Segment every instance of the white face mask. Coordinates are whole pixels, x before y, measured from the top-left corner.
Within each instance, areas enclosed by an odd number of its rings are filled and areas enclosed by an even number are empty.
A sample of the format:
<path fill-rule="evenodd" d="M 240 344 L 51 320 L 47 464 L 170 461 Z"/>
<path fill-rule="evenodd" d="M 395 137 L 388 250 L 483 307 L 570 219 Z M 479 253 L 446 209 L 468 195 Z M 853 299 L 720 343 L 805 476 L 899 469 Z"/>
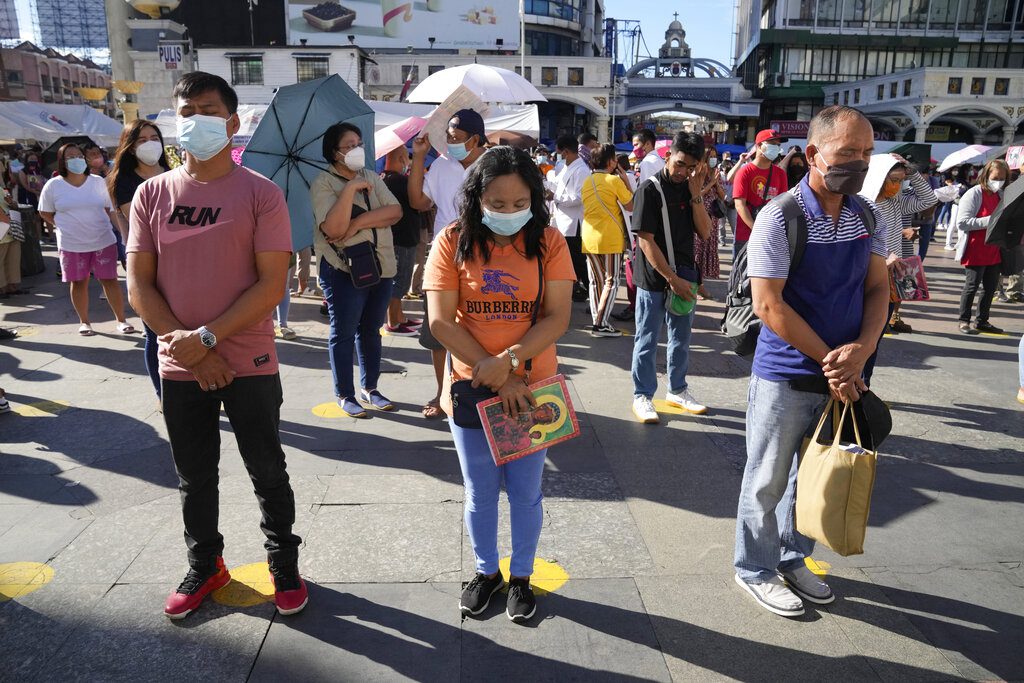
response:
<path fill-rule="evenodd" d="M 349 169 L 353 171 L 357 171 L 361 169 L 365 166 L 365 152 L 364 148 L 360 146 L 350 150 L 344 155 L 343 160 L 344 165 Z"/>
<path fill-rule="evenodd" d="M 781 146 L 776 144 L 764 144 L 762 148 L 762 152 L 769 161 L 774 161 L 781 154 Z"/>
<path fill-rule="evenodd" d="M 135 148 L 135 154 L 138 160 L 144 164 L 151 166 L 156 165 L 159 161 L 163 153 L 163 148 L 159 141 L 151 140 L 143 143 Z"/>
<path fill-rule="evenodd" d="M 997 193 L 1005 186 L 1005 181 L 1001 180 L 990 180 L 988 183 L 990 189 L 993 193 Z"/>

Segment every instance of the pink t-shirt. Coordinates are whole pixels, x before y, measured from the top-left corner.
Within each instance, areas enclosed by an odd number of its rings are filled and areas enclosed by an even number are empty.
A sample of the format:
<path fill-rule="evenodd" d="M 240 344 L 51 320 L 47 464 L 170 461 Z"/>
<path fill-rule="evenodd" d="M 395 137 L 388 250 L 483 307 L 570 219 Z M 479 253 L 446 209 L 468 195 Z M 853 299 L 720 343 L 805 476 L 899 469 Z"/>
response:
<path fill-rule="evenodd" d="M 282 191 L 268 179 L 241 166 L 229 174 L 211 182 L 197 182 L 181 167 L 149 179 L 138 188 L 132 204 L 127 251 L 157 253 L 157 286 L 175 316 L 189 330 L 210 323 L 228 309 L 258 280 L 255 258 L 257 252 L 292 252 L 288 209 Z M 218 343 L 216 350 L 239 376 L 270 375 L 278 371 L 272 318 L 269 314 L 262 321 Z M 192 374 L 173 361 L 162 343 L 159 352 L 161 378 L 173 380 L 192 380 Z"/>

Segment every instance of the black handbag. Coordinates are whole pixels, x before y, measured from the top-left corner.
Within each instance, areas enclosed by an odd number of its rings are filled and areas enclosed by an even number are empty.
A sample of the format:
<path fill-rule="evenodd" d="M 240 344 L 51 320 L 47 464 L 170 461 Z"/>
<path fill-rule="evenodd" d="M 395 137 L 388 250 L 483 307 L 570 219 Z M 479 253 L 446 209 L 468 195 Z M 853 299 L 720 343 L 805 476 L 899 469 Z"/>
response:
<path fill-rule="evenodd" d="M 372 242 L 362 242 L 346 247 L 330 244 L 335 252 L 346 265 L 355 288 L 364 288 L 374 286 L 380 282 L 382 269 L 377 249 L 378 239 L 377 228 L 372 228 Z M 368 211 L 352 203 L 350 220 Z M 370 206 L 369 193 L 364 189 L 362 192 L 366 206 Z M 326 236 L 321 227 L 321 232 Z"/>
<path fill-rule="evenodd" d="M 471 380 L 458 380 L 451 383 L 451 397 L 453 409 L 452 419 L 457 426 L 470 429 L 483 429 L 477 407 L 480 402 L 495 398 L 498 393 L 483 385 L 474 388 Z M 538 293 L 534 303 L 531 318 L 531 327 L 535 325 L 537 320 L 539 307 L 542 299 L 544 285 L 542 260 L 539 254 L 537 258 L 538 268 Z M 525 365 L 527 384 L 532 367 L 532 359 L 526 359 Z M 451 353 L 448 357 L 449 372 L 451 367 Z"/>

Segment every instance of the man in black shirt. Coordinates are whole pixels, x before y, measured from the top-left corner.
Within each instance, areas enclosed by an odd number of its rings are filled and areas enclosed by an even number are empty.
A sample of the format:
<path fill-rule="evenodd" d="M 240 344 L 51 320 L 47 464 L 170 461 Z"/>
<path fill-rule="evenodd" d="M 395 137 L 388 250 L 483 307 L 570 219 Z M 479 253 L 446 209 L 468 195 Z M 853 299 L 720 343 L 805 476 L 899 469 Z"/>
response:
<path fill-rule="evenodd" d="M 407 169 L 409 165 L 409 153 L 403 145 L 388 153 L 385 159 L 385 170 L 382 176 L 383 181 L 402 207 L 402 218 L 391 227 L 397 263 L 397 271 L 394 281 L 385 328 L 390 335 L 411 337 L 417 335 L 422 322 L 407 318 L 402 309 L 402 298 L 409 290 L 416 258 L 417 247 L 420 241 L 421 219 L 419 212 L 412 208 L 409 203 Z"/>
<path fill-rule="evenodd" d="M 633 277 L 637 287 L 636 326 L 632 364 L 634 388 L 633 412 L 640 422 L 656 424 L 659 420 L 652 399 L 657 390 L 655 359 L 662 325 L 668 323 L 668 390 L 665 402 L 694 414 L 703 414 L 708 409 L 695 400 L 688 390 L 686 379 L 690 338 L 699 276 L 694 266 L 694 233 L 707 240 L 713 228 L 700 194 L 709 171 L 704 159 L 704 141 L 698 134 L 680 133 L 675 136 L 664 170 L 641 183 L 635 195 L 632 228 L 637 240 Z M 671 299 L 674 294 L 677 300 L 673 307 Z"/>

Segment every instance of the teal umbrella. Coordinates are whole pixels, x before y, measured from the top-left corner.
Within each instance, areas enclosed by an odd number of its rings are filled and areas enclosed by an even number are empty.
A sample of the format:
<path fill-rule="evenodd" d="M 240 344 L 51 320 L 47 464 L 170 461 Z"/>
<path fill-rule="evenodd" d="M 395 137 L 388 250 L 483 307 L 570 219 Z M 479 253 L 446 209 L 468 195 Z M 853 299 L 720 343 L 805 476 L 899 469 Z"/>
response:
<path fill-rule="evenodd" d="M 368 169 L 374 169 L 374 112 L 348 85 L 341 77 L 334 75 L 280 88 L 252 136 L 242 156 L 242 165 L 264 175 L 280 187 L 285 195 L 290 214 L 293 249 L 297 251 L 313 244 L 313 215 L 309 187 L 318 174 L 329 167 L 322 154 L 322 138 L 327 128 L 336 123 L 347 122 L 356 126 L 362 131 Z"/>

